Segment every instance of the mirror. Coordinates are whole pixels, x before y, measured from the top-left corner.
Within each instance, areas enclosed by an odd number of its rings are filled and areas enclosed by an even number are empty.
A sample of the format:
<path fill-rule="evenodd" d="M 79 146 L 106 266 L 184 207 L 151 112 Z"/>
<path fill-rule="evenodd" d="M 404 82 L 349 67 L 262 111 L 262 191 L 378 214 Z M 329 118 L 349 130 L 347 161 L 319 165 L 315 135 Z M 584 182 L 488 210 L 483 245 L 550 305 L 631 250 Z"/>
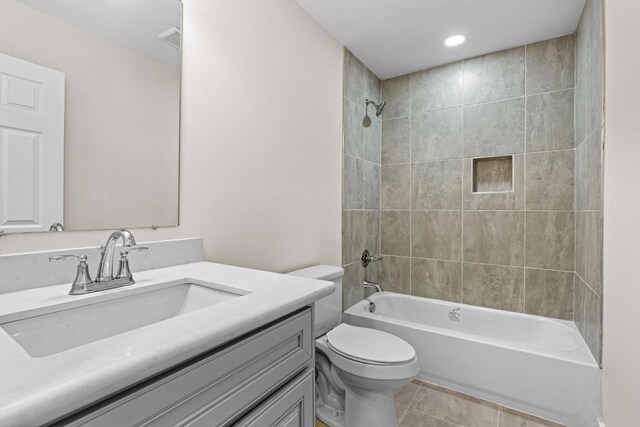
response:
<path fill-rule="evenodd" d="M 58 230 L 88 230 L 178 225 L 181 7 L 179 0 L 0 0 L 0 184 L 0 229 L 7 233 Z"/>

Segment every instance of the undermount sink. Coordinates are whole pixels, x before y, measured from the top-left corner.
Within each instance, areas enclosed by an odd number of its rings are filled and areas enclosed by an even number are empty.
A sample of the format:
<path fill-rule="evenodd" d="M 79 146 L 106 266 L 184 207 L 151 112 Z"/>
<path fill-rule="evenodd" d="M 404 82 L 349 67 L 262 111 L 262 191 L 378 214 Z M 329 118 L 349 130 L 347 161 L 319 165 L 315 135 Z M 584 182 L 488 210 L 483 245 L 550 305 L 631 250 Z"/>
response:
<path fill-rule="evenodd" d="M 178 283 L 146 289 L 132 289 L 112 295 L 115 298 L 97 302 L 88 299 L 85 305 L 65 309 L 61 307 L 58 311 L 5 323 L 0 326 L 6 332 L 32 357 L 44 357 L 110 337 L 234 299 L 248 293 L 242 290 L 189 279 Z"/>

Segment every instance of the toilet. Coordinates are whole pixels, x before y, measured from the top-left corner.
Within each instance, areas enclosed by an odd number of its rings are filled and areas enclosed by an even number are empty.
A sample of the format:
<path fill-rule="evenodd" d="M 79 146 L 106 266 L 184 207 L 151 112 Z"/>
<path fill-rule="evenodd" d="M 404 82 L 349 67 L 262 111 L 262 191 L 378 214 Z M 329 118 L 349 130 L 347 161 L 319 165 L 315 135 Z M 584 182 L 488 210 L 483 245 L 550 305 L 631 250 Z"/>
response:
<path fill-rule="evenodd" d="M 405 341 L 391 334 L 373 329 L 357 327 L 342 323 L 342 283 L 343 269 L 335 266 L 319 265 L 287 273 L 296 276 L 322 280 L 333 281 L 337 287 L 333 293 L 315 303 L 316 385 L 316 416 L 329 427 L 398 427 L 393 396 L 393 389 L 405 386 L 418 374 L 419 366 L 415 351 L 412 346 Z"/>

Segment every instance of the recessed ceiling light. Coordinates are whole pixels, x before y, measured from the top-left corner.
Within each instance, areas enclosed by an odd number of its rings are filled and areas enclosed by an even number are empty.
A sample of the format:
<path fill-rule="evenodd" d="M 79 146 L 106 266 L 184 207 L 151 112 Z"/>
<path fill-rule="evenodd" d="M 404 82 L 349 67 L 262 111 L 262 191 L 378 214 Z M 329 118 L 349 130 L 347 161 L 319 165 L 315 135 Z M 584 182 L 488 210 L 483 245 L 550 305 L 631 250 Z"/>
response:
<path fill-rule="evenodd" d="M 445 45 L 449 47 L 459 46 L 460 45 L 466 41 L 466 36 L 462 35 L 453 35 L 455 36 L 448 37 L 444 42 Z"/>

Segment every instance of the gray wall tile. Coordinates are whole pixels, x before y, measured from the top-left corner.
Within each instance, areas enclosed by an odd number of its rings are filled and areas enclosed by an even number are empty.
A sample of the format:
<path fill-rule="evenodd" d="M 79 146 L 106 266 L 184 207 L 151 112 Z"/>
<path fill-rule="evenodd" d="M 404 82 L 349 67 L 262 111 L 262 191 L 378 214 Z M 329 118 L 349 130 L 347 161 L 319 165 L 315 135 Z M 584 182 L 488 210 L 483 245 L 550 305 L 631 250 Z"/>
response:
<path fill-rule="evenodd" d="M 510 211 L 469 211 L 464 213 L 464 260 L 472 262 L 505 265 L 524 266 L 524 212 Z"/>
<path fill-rule="evenodd" d="M 587 0 L 577 31 L 577 47 L 576 52 L 577 60 L 577 64 L 585 64 L 597 48 L 597 45 L 601 39 L 602 13 L 600 0 Z"/>
<path fill-rule="evenodd" d="M 399 165 L 382 165 L 381 170 L 381 209 L 410 209 L 410 164 L 401 164 Z"/>
<path fill-rule="evenodd" d="M 382 84 L 382 98 L 387 102 L 382 117 L 384 120 L 406 116 L 410 115 L 410 75 L 406 75 L 383 81 Z"/>
<path fill-rule="evenodd" d="M 465 210 L 522 210 L 524 207 L 524 154 L 518 154 L 513 156 L 512 162 L 513 174 L 513 191 L 493 193 L 478 193 L 473 191 L 473 159 L 468 158 L 464 159 L 463 168 L 463 206 Z"/>
<path fill-rule="evenodd" d="M 365 93 L 364 95 L 366 99 L 372 100 L 378 103 L 381 102 L 382 97 L 381 88 L 381 81 L 372 71 L 365 67 Z"/>
<path fill-rule="evenodd" d="M 585 72 L 586 84 L 585 98 L 586 102 L 586 125 L 587 133 L 589 134 L 602 126 L 603 111 L 602 110 L 603 105 L 602 74 L 602 67 L 603 67 L 600 48 L 598 48 L 587 64 Z"/>
<path fill-rule="evenodd" d="M 570 88 L 574 87 L 574 62 L 575 56 L 574 35 L 566 36 L 528 45 L 526 49 L 526 88 L 527 94 L 546 92 Z"/>
<path fill-rule="evenodd" d="M 455 302 L 462 302 L 462 266 L 460 262 L 455 262 L 417 258 L 411 258 L 411 294 L 417 296 Z"/>
<path fill-rule="evenodd" d="M 526 152 L 560 150 L 574 148 L 574 115 L 573 111 L 574 95 L 573 89 L 563 91 L 541 94 L 527 97 L 526 144 Z"/>
<path fill-rule="evenodd" d="M 481 264 L 473 264 L 465 262 L 463 266 L 464 271 L 463 298 L 463 303 L 498 309 L 520 312 L 524 311 L 524 269 L 520 267 L 511 267 Z"/>
<path fill-rule="evenodd" d="M 342 245 L 343 265 L 345 265 L 359 261 L 364 247 L 364 211 L 343 211 L 342 220 Z"/>
<path fill-rule="evenodd" d="M 418 115 L 411 116 L 411 157 L 412 161 L 424 161 L 446 159 L 454 159 L 462 157 L 462 135 L 463 123 L 462 108 L 456 108 Z"/>
<path fill-rule="evenodd" d="M 363 127 L 364 139 L 364 159 L 376 163 L 380 163 L 381 143 L 381 120 L 371 116 L 371 125 L 368 129 Z"/>
<path fill-rule="evenodd" d="M 343 209 L 364 209 L 364 160 L 346 155 L 344 156 L 343 173 Z"/>
<path fill-rule="evenodd" d="M 344 68 L 344 72 L 345 96 L 357 104 L 364 103 L 365 72 L 365 68 L 361 61 L 356 58 L 352 53 L 345 49 Z"/>
<path fill-rule="evenodd" d="M 382 127 L 381 148 L 381 160 L 382 164 L 404 163 L 410 161 L 410 117 L 398 118 L 400 119 L 385 120 Z"/>
<path fill-rule="evenodd" d="M 461 212 L 457 211 L 413 211 L 411 218 L 411 234 L 412 256 L 416 257 L 458 261 L 462 260 L 461 247 L 462 231 Z"/>
<path fill-rule="evenodd" d="M 385 291 L 395 292 L 405 294 L 410 294 L 410 258 L 406 257 L 384 256 L 380 262 L 380 282 Z"/>
<path fill-rule="evenodd" d="M 584 262 L 584 275 L 582 276 L 585 281 L 598 295 L 602 295 L 602 272 L 603 254 L 602 250 L 603 238 L 603 223 L 601 211 L 586 211 L 584 214 L 584 237 L 583 235 L 585 261 Z"/>
<path fill-rule="evenodd" d="M 345 272 L 343 278 L 342 286 L 343 311 L 360 301 L 364 298 L 364 290 L 362 285 L 364 280 L 364 269 L 359 262 L 344 266 Z"/>
<path fill-rule="evenodd" d="M 411 74 L 411 114 L 418 114 L 455 107 L 462 106 L 462 63 L 458 62 L 451 64 L 425 70 Z"/>
<path fill-rule="evenodd" d="M 585 309 L 586 293 L 588 290 L 587 286 L 576 273 L 574 276 L 574 295 L 573 308 L 574 322 L 576 326 L 581 334 L 586 340 L 586 330 Z"/>
<path fill-rule="evenodd" d="M 365 161 L 363 162 L 364 174 L 364 208 L 367 209 L 379 210 L 380 206 L 380 166 L 381 165 Z"/>
<path fill-rule="evenodd" d="M 570 271 L 574 271 L 574 211 L 531 211 L 526 213 L 526 266 L 529 267 Z"/>
<path fill-rule="evenodd" d="M 575 213 L 575 237 L 574 260 L 574 269 L 576 274 L 583 278 L 586 276 L 586 248 L 587 250 L 586 242 L 587 233 L 586 228 L 587 222 L 586 218 L 587 212 L 578 209 Z"/>
<path fill-rule="evenodd" d="M 561 272 L 548 270 L 530 269 L 525 269 L 525 313 L 567 320 L 573 320 L 573 302 L 574 272 Z"/>
<path fill-rule="evenodd" d="M 524 152 L 524 133 L 525 107 L 524 98 L 510 100 L 465 107 L 464 112 L 464 130 L 463 153 L 465 157 L 484 156 L 518 153 Z"/>
<path fill-rule="evenodd" d="M 586 342 L 592 353 L 596 358 L 596 360 L 600 360 L 601 356 L 601 345 L 602 323 L 602 305 L 601 298 L 589 289 L 586 289 L 585 306 Z"/>
<path fill-rule="evenodd" d="M 344 100 L 343 111 L 344 153 L 361 158 L 364 156 L 364 128 L 362 125 L 362 120 L 364 116 L 364 108 L 345 98 Z"/>
<path fill-rule="evenodd" d="M 574 119 L 575 141 L 576 146 L 584 141 L 587 135 L 587 130 L 586 117 L 587 113 L 586 98 L 586 84 L 584 75 L 577 77 L 574 101 Z"/>
<path fill-rule="evenodd" d="M 587 171 L 587 148 L 589 144 L 584 142 L 578 145 L 574 151 L 574 167 L 575 199 L 575 209 L 579 210 L 587 208 L 590 197 L 590 190 L 587 185 L 587 179 L 586 175 Z"/>
<path fill-rule="evenodd" d="M 445 160 L 422 163 L 412 163 L 412 171 L 411 184 L 412 200 L 411 205 L 413 210 L 457 210 L 461 209 L 462 202 L 461 198 L 462 184 L 461 180 L 462 170 L 462 160 Z"/>
<path fill-rule="evenodd" d="M 525 92 L 525 47 L 520 47 L 495 53 L 464 61 L 464 82 L 463 95 L 464 105 L 474 104 L 524 96 Z"/>
<path fill-rule="evenodd" d="M 603 173 L 602 166 L 602 153 L 603 149 L 601 141 L 601 131 L 596 131 L 586 140 L 586 154 L 584 166 L 584 181 L 585 191 L 583 205 L 583 209 L 596 210 L 602 208 L 602 177 Z"/>
<path fill-rule="evenodd" d="M 530 153 L 526 155 L 526 208 L 533 210 L 570 210 L 574 208 L 574 150 L 559 151 L 538 153 Z"/>
<path fill-rule="evenodd" d="M 389 255 L 406 256 L 410 255 L 410 211 L 381 211 L 381 253 Z"/>
<path fill-rule="evenodd" d="M 380 211 L 368 210 L 364 212 L 364 244 L 361 250 L 368 249 L 371 254 L 375 255 L 379 254 L 380 250 L 379 242 L 380 238 Z"/>

